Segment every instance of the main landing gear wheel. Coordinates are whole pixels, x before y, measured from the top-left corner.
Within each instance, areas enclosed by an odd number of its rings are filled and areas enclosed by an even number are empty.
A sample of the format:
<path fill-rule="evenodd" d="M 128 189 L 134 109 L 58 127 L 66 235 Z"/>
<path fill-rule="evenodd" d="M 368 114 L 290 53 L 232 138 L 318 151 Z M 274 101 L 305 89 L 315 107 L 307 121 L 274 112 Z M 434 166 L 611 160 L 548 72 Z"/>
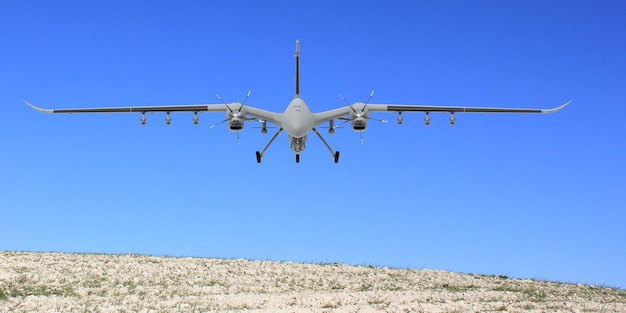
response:
<path fill-rule="evenodd" d="M 299 163 L 300 161 L 300 155 L 298 154 L 296 154 L 296 163 Z"/>
<path fill-rule="evenodd" d="M 312 128 L 312 129 L 316 135 L 317 135 L 327 148 L 330 151 L 335 163 L 338 163 L 339 159 L 339 151 L 333 151 L 333 150 L 324 139 L 318 131 L 314 128 Z"/>
<path fill-rule="evenodd" d="M 256 155 L 257 163 L 261 163 L 261 160 L 264 155 L 264 154 L 269 147 L 276 138 L 283 130 L 283 128 L 280 128 L 274 135 L 262 151 L 256 151 Z"/>

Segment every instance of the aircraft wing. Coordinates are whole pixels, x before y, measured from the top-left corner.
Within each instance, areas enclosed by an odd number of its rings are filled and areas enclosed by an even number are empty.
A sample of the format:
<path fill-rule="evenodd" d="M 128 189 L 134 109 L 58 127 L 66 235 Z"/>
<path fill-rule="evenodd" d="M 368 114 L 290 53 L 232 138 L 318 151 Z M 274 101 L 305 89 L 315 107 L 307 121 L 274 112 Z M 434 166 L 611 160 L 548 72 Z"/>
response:
<path fill-rule="evenodd" d="M 26 101 L 23 102 L 37 111 L 48 114 L 63 113 L 69 114 L 82 113 L 139 113 L 162 112 L 168 113 L 173 112 L 191 112 L 195 113 L 206 112 L 226 112 L 230 111 L 229 106 L 225 104 L 204 104 L 182 105 L 160 106 L 145 106 L 123 107 L 84 108 L 56 109 L 46 109 L 40 108 Z M 267 121 L 280 126 L 281 114 L 260 109 L 249 106 L 245 106 L 246 113 L 251 117 Z M 236 108 L 240 110 L 243 105 L 237 104 Z M 235 103 L 230 106 L 235 108 Z"/>
<path fill-rule="evenodd" d="M 442 112 L 455 113 L 459 112 L 468 113 L 524 113 L 522 114 L 531 113 L 535 113 L 544 114 L 553 113 L 562 109 L 571 103 L 571 100 L 566 103 L 557 107 L 549 109 L 516 108 L 481 107 L 468 107 L 446 106 L 413 105 L 375 104 L 366 105 L 369 111 L 381 111 L 404 112 Z"/>
<path fill-rule="evenodd" d="M 554 108 L 548 109 L 518 108 L 479 107 L 438 106 L 422 105 L 383 104 L 371 104 L 357 103 L 351 106 L 348 106 L 315 114 L 315 124 L 318 125 L 334 119 L 342 118 L 354 112 L 366 110 L 366 112 L 423 112 L 427 113 L 432 112 L 465 113 L 510 113 L 533 114 L 547 114 L 557 112 L 568 105 L 573 101 L 569 101 L 562 105 Z"/>
<path fill-rule="evenodd" d="M 82 108 L 60 109 L 45 109 L 37 107 L 26 101 L 23 101 L 30 107 L 40 112 L 49 114 L 58 113 L 66 113 L 70 114 L 77 113 L 124 113 L 137 112 L 141 113 L 156 112 L 205 112 L 209 111 L 216 112 L 221 112 L 227 110 L 226 106 L 222 104 L 210 105 L 205 105 L 163 106 L 148 106 L 126 107 L 116 107 L 94 108 Z"/>

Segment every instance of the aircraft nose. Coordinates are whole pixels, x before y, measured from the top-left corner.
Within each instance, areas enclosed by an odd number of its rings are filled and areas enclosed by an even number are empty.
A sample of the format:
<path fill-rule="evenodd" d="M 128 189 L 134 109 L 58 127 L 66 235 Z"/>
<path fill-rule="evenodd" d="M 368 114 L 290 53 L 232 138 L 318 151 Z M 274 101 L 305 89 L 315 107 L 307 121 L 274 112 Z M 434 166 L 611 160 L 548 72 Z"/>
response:
<path fill-rule="evenodd" d="M 293 137 L 298 138 L 305 136 L 314 126 L 314 121 L 313 116 L 304 102 L 301 98 L 294 98 L 290 103 L 282 118 L 282 126 L 287 133 Z"/>
<path fill-rule="evenodd" d="M 283 123 L 283 127 L 286 132 L 293 137 L 298 138 L 305 136 L 312 128 L 314 126 L 310 123 L 306 123 L 306 121 L 299 120 L 295 119 L 288 119 Z"/>

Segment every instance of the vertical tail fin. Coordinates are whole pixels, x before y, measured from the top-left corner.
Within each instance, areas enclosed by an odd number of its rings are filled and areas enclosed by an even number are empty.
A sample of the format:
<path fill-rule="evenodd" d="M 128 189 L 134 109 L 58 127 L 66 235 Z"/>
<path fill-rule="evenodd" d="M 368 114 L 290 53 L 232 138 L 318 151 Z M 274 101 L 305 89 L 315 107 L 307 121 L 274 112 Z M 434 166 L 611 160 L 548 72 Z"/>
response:
<path fill-rule="evenodd" d="M 300 50 L 299 45 L 299 40 L 296 40 L 296 53 L 294 57 L 295 57 L 296 63 L 296 67 L 295 86 L 295 98 L 299 98 L 300 96 L 300 82 L 299 57 Z"/>

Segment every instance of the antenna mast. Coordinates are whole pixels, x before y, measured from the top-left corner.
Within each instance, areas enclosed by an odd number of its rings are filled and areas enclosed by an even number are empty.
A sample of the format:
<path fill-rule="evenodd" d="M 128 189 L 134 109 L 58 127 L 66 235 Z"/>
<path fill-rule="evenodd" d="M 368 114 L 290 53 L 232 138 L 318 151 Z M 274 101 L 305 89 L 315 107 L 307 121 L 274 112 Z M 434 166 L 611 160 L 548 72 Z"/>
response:
<path fill-rule="evenodd" d="M 299 59 L 299 55 L 300 51 L 299 44 L 299 40 L 296 40 L 296 53 L 294 57 L 295 57 L 296 61 L 296 67 L 295 86 L 295 98 L 299 98 L 300 96 L 300 81 L 299 76 L 300 78 Z"/>

